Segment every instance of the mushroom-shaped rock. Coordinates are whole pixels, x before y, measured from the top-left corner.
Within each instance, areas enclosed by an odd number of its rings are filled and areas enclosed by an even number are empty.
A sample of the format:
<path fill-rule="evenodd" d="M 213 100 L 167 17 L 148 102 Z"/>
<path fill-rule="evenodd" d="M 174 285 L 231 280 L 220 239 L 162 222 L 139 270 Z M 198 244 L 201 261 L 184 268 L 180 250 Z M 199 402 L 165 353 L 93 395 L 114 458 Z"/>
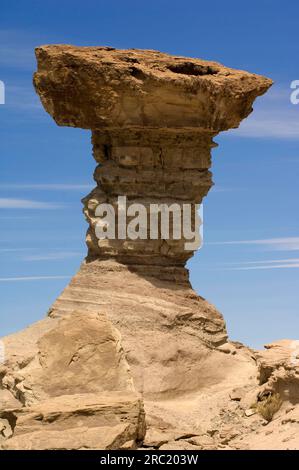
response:
<path fill-rule="evenodd" d="M 135 386 L 147 396 L 173 395 L 200 388 L 205 380 L 209 382 L 212 368 L 214 381 L 218 382 L 239 359 L 218 351 L 216 357 L 212 351 L 227 341 L 225 325 L 221 313 L 191 289 L 185 264 L 198 246 L 190 241 L 190 232 L 196 240 L 196 217 L 198 206 L 212 185 L 210 151 L 214 144 L 213 137 L 221 131 L 235 127 L 250 113 L 254 99 L 265 92 L 271 84 L 271 80 L 248 72 L 230 69 L 215 62 L 172 56 L 152 50 L 118 50 L 107 47 L 76 47 L 64 45 L 51 45 L 36 48 L 38 67 L 34 77 L 34 84 L 44 106 L 59 125 L 92 129 L 93 156 L 98 164 L 94 174 L 97 186 L 84 200 L 84 212 L 89 225 L 87 236 L 88 254 L 78 273 L 50 309 L 50 317 L 55 318 L 83 309 L 88 312 L 104 311 L 121 333 L 124 350 L 133 375 Z M 99 237 L 98 232 L 104 222 L 98 207 L 109 207 L 117 219 L 113 222 L 105 221 L 107 232 L 111 229 L 114 236 Z M 132 237 L 130 230 L 137 204 L 144 208 L 143 218 L 134 224 L 143 230 L 143 236 Z M 187 226 L 184 210 L 189 207 L 189 234 L 182 229 L 178 237 L 172 229 Z M 157 230 L 152 234 L 151 217 L 160 211 Z M 166 214 L 170 211 L 168 235 L 164 230 L 161 216 Z"/>
<path fill-rule="evenodd" d="M 172 56 L 152 50 L 118 50 L 107 47 L 78 47 L 59 45 L 38 47 L 36 51 L 38 68 L 34 78 L 34 84 L 44 106 L 59 125 L 92 129 L 93 154 L 99 164 L 95 172 L 97 187 L 85 200 L 85 215 L 90 226 L 87 237 L 90 258 L 113 258 L 126 264 L 141 264 L 183 266 L 198 245 L 186 244 L 186 234 L 181 229 L 181 236 L 165 236 L 160 226 L 156 237 L 144 236 L 134 239 L 127 236 L 110 236 L 107 240 L 97 236 L 96 229 L 99 220 L 95 211 L 100 204 L 111 203 L 118 217 L 119 196 L 126 196 L 129 203 L 142 202 L 149 216 L 151 204 L 165 204 L 172 207 L 183 226 L 183 205 L 189 202 L 192 220 L 196 219 L 197 207 L 212 185 L 210 150 L 215 145 L 212 139 L 218 132 L 235 127 L 250 113 L 254 99 L 265 92 L 271 84 L 271 80 L 254 74 L 225 67 L 215 62 Z M 116 227 L 122 223 L 117 218 Z"/>

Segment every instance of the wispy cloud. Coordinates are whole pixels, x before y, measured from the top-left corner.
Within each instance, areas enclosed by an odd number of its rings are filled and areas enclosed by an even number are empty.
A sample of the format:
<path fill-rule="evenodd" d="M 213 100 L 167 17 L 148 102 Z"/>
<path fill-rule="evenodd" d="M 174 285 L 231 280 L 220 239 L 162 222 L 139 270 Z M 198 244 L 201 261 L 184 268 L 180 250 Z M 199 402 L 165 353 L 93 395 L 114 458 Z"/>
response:
<path fill-rule="evenodd" d="M 299 268 L 299 262 L 295 263 L 291 262 L 292 263 L 272 264 L 264 264 L 252 266 L 242 266 L 238 267 L 224 268 L 227 270 L 235 270 L 239 271 L 244 270 L 262 270 L 283 269 L 288 269 Z"/>
<path fill-rule="evenodd" d="M 287 259 L 278 259 L 254 261 L 249 261 L 237 263 L 233 263 L 235 264 L 246 265 L 251 265 L 268 264 L 287 263 L 299 263 L 299 258 L 289 258 Z"/>
<path fill-rule="evenodd" d="M 212 192 L 217 193 L 230 192 L 235 191 L 239 191 L 244 189 L 245 188 L 229 187 L 213 186 L 211 189 Z"/>
<path fill-rule="evenodd" d="M 226 241 L 212 242 L 208 242 L 208 244 L 215 245 L 257 245 L 266 247 L 269 249 L 281 251 L 295 251 L 299 250 L 299 237 L 287 237 L 283 238 L 274 238 L 264 239 L 242 240 Z"/>
<path fill-rule="evenodd" d="M 37 95 L 34 90 L 33 85 L 27 86 L 13 86 L 8 83 L 6 84 L 5 99 L 5 105 L 9 108 L 17 109 L 22 110 L 29 110 L 33 111 L 35 110 L 40 111 L 43 109 L 40 101 Z"/>
<path fill-rule="evenodd" d="M 51 261 L 62 260 L 71 258 L 84 256 L 84 254 L 80 252 L 75 252 L 60 251 L 62 252 L 57 252 L 41 254 L 36 254 L 23 256 L 21 259 L 23 261 Z"/>
<path fill-rule="evenodd" d="M 0 29 L 0 66 L 8 68 L 16 68 L 24 70 L 32 70 L 35 66 L 34 42 L 33 38 L 29 36 L 27 32 L 18 30 L 8 29 Z"/>
<path fill-rule="evenodd" d="M 35 190 L 58 191 L 73 191 L 90 190 L 94 187 L 90 184 L 70 184 L 58 183 L 26 184 L 20 184 L 14 183 L 16 184 L 0 184 L 0 190 Z"/>
<path fill-rule="evenodd" d="M 12 69 L 15 71 L 20 71 L 31 74 L 24 80 L 23 74 L 16 76 L 15 74 L 8 80 L 5 79 L 5 109 L 7 110 L 26 112 L 27 117 L 45 119 L 47 114 L 37 112 L 42 110 L 42 106 L 38 97 L 34 90 L 31 78 L 32 73 L 36 68 L 35 50 L 36 39 L 30 35 L 27 31 L 8 29 L 0 29 L 0 67 L 6 71 Z"/>
<path fill-rule="evenodd" d="M 20 68 L 21 69 L 30 70 L 34 68 L 35 62 L 34 48 L 29 46 L 21 46 L 20 44 L 12 45 L 2 44 L 0 47 L 0 62 L 1 66 L 6 67 Z"/>
<path fill-rule="evenodd" d="M 64 204 L 60 204 L 45 202 L 30 200 L 22 199 L 0 198 L 0 209 L 61 209 L 65 207 L 65 205 Z"/>
<path fill-rule="evenodd" d="M 289 110 L 277 109 L 273 110 L 269 109 L 258 112 L 250 118 L 250 117 L 242 123 L 239 129 L 232 131 L 231 135 L 242 137 L 269 138 L 291 139 L 298 140 L 299 138 L 299 109 L 293 109 Z"/>
<path fill-rule="evenodd" d="M 0 253 L 5 253 L 18 252 L 22 252 L 30 250 L 30 248 L 0 248 Z"/>
<path fill-rule="evenodd" d="M 29 220 L 34 218 L 31 216 L 21 216 L 19 215 L 15 216 L 17 215 L 2 216 L 1 214 L 0 219 L 1 220 Z"/>
<path fill-rule="evenodd" d="M 228 263 L 232 266 L 224 267 L 224 270 L 255 270 L 287 269 L 298 268 L 299 266 L 299 258 L 288 258 L 286 259 L 274 259 L 266 260 L 250 261 L 242 262 Z"/>
<path fill-rule="evenodd" d="M 0 282 L 14 282 L 33 281 L 44 280 L 63 279 L 68 279 L 72 276 L 71 275 L 69 276 L 32 276 L 16 277 L 4 278 L 0 278 Z"/>

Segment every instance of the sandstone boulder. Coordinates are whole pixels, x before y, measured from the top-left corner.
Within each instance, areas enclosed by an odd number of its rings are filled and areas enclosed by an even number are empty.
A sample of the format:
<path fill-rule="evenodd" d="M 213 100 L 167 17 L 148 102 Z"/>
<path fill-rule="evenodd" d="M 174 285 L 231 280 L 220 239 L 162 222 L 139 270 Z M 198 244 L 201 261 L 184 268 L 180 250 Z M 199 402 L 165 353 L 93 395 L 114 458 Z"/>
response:
<path fill-rule="evenodd" d="M 49 449 L 53 450 L 72 449 L 80 450 L 95 449 L 118 449 L 128 441 L 132 441 L 132 446 L 143 439 L 145 433 L 144 416 L 142 401 L 132 392 L 110 392 L 110 393 L 61 395 L 31 406 L 7 411 L 12 428 L 13 436 L 3 443 L 2 448 L 6 450 L 42 450 Z"/>

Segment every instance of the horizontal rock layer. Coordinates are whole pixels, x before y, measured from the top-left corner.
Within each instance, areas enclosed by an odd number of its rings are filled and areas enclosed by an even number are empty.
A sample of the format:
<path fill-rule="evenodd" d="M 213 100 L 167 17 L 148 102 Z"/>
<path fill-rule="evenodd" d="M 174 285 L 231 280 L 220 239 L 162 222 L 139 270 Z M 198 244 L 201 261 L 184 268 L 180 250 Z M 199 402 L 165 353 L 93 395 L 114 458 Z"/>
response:
<path fill-rule="evenodd" d="M 208 169 L 211 163 L 210 148 L 215 145 L 212 141 L 212 135 L 208 133 L 183 132 L 139 131 L 128 130 L 124 131 L 109 131 L 93 131 L 93 154 L 99 164 L 94 175 L 98 185 L 84 200 L 84 213 L 90 226 L 87 236 L 89 255 L 104 258 L 113 257 L 121 262 L 135 264 L 184 265 L 196 248 L 185 244 L 194 241 L 195 235 L 189 237 L 195 230 L 195 213 L 198 209 L 196 204 L 200 203 L 212 184 L 211 174 Z M 119 196 L 126 197 L 126 212 L 132 204 L 142 204 L 145 209 L 144 232 L 143 238 L 133 239 L 126 235 L 124 239 L 118 238 L 118 228 L 122 221 L 119 215 Z M 96 227 L 100 219 L 95 212 L 100 204 L 112 204 L 116 215 L 115 227 L 116 239 L 99 240 L 96 234 Z M 161 228 L 163 221 L 161 214 L 163 206 L 169 208 L 169 236 L 164 236 Z M 151 237 L 153 216 L 158 221 L 156 238 Z M 174 224 L 179 225 L 179 238 L 175 237 Z M 183 212 L 190 215 L 190 221 L 187 227 Z M 131 217 L 127 216 L 127 226 L 136 216 L 135 211 Z"/>
<path fill-rule="evenodd" d="M 135 386 L 146 396 L 166 396 L 182 393 L 196 388 L 201 381 L 201 372 L 204 362 L 210 363 L 214 347 L 226 342 L 227 338 L 224 320 L 214 307 L 202 298 L 194 293 L 187 279 L 187 274 L 184 269 L 150 267 L 144 273 L 144 266 L 123 265 L 114 261 L 93 260 L 82 264 L 79 271 L 52 306 L 49 312 L 50 317 L 59 318 L 78 310 L 88 312 L 102 311 L 120 332 L 125 355 L 130 366 Z"/>

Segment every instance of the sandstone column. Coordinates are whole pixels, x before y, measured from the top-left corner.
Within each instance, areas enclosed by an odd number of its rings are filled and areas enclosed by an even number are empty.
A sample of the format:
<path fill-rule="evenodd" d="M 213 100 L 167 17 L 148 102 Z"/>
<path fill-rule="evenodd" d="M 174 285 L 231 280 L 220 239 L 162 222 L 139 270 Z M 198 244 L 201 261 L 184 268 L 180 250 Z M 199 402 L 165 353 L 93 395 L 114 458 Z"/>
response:
<path fill-rule="evenodd" d="M 155 51 L 129 50 L 124 51 L 106 47 L 79 47 L 54 45 L 41 47 L 36 50 L 38 66 L 34 79 L 34 84 L 44 106 L 59 125 L 91 129 L 94 157 L 98 164 L 94 176 L 97 186 L 84 200 L 84 212 L 89 225 L 87 236 L 88 254 L 78 273 L 51 308 L 49 314 L 54 318 L 79 309 L 93 312 L 104 311 L 121 333 L 124 349 L 133 373 L 136 387 L 151 396 L 179 393 L 198 388 L 203 367 L 209 368 L 210 352 L 228 340 L 223 319 L 215 308 L 191 290 L 185 265 L 193 250 L 185 250 L 185 238 L 166 240 L 159 234 L 157 239 L 135 240 L 127 239 L 99 240 L 94 230 L 98 221 L 95 211 L 99 203 L 110 203 L 117 209 L 118 196 L 126 196 L 128 204 L 142 202 L 148 210 L 150 204 L 192 204 L 193 212 L 212 186 L 210 150 L 214 145 L 213 139 L 219 132 L 236 127 L 251 112 L 254 99 L 265 92 L 272 83 L 269 79 L 242 71 L 234 70 L 213 62 L 166 55 Z"/>

